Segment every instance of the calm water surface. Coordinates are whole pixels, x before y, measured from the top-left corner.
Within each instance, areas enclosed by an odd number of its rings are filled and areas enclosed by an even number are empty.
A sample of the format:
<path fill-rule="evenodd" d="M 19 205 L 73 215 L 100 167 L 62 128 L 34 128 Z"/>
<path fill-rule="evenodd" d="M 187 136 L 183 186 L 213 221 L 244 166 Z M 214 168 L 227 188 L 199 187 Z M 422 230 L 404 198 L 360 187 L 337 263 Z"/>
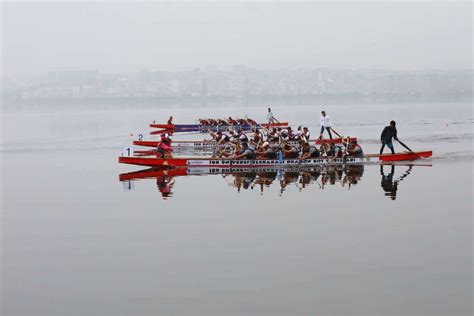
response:
<path fill-rule="evenodd" d="M 212 106 L 197 108 L 182 106 L 159 107 L 159 111 L 149 106 L 88 107 L 66 104 L 61 107 L 41 106 L 2 113 L 1 171 L 2 229 L 2 315 L 297 315 L 472 315 L 472 269 L 473 117 L 471 104 L 335 105 L 325 107 L 340 134 L 358 136 L 366 152 L 377 152 L 380 132 L 390 119 L 397 120 L 400 139 L 415 150 L 434 150 L 434 158 L 414 165 L 368 166 L 361 168 L 316 168 L 304 170 L 263 170 L 186 176 L 183 172 L 134 173 L 144 168 L 117 164 L 117 157 L 138 133 L 149 133 L 147 126 L 152 120 L 163 121 L 172 113 L 176 122 L 190 123 L 198 116 L 249 115 L 261 121 L 265 116 L 265 107 Z M 274 114 L 297 125 L 307 125 L 315 134 L 321 108 L 317 106 L 274 107 Z M 202 139 L 202 135 L 183 135 L 181 139 Z"/>

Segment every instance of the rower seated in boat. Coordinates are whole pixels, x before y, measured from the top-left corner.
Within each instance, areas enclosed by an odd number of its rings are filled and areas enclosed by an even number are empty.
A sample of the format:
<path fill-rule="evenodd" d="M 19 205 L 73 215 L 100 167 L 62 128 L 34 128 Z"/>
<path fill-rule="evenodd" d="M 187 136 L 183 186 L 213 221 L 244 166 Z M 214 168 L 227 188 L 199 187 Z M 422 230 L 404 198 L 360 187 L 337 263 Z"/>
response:
<path fill-rule="evenodd" d="M 199 124 L 202 126 L 209 126 L 210 124 L 209 120 L 203 119 L 199 119 Z"/>
<path fill-rule="evenodd" d="M 285 142 L 283 142 L 282 151 L 283 154 L 285 158 L 294 159 L 294 158 L 298 158 L 299 154 L 299 150 L 295 146 L 291 146 Z"/>
<path fill-rule="evenodd" d="M 243 130 L 240 130 L 238 133 L 238 138 L 241 143 L 245 143 L 249 140 L 247 136 Z"/>
<path fill-rule="evenodd" d="M 229 134 L 230 138 L 230 142 L 234 144 L 237 144 L 239 141 L 239 136 L 238 132 L 234 130 L 230 130 Z"/>
<path fill-rule="evenodd" d="M 170 116 L 167 122 L 168 125 L 173 125 L 173 116 Z"/>
<path fill-rule="evenodd" d="M 217 125 L 220 126 L 227 126 L 229 125 L 227 121 L 226 120 L 218 119 L 217 120 Z"/>
<path fill-rule="evenodd" d="M 242 126 L 246 125 L 246 120 L 244 119 L 237 119 L 238 125 Z"/>
<path fill-rule="evenodd" d="M 257 146 L 258 147 L 263 140 L 263 136 L 259 130 L 258 132 L 258 128 L 255 132 L 253 137 L 252 140 Z"/>
<path fill-rule="evenodd" d="M 356 139 L 352 139 L 348 145 L 347 148 L 347 156 L 354 157 L 363 157 L 364 155 L 364 153 L 360 145 L 358 144 Z"/>
<path fill-rule="evenodd" d="M 171 140 L 167 134 L 163 134 L 161 137 L 161 141 L 158 143 L 157 150 L 157 155 L 156 153 L 157 158 L 163 158 L 165 159 L 172 158 L 172 152 L 173 150 L 171 146 Z"/>
<path fill-rule="evenodd" d="M 327 151 L 327 155 L 328 157 L 332 157 L 333 159 L 338 158 L 342 158 L 343 154 L 343 149 L 341 146 L 331 142 L 329 151 Z"/>
<path fill-rule="evenodd" d="M 302 155 L 299 159 L 317 158 L 320 156 L 320 152 L 319 151 L 316 147 L 315 145 L 310 145 L 309 143 L 305 142 L 304 142 L 302 146 Z"/>
<path fill-rule="evenodd" d="M 278 142 L 279 140 L 279 136 L 276 128 L 273 128 L 272 131 L 267 134 L 267 141 L 271 143 L 274 142 Z"/>
<path fill-rule="evenodd" d="M 321 154 L 321 155 L 325 154 L 324 155 L 328 156 L 328 153 L 330 149 L 330 145 L 323 139 L 321 139 L 319 151 Z"/>
<path fill-rule="evenodd" d="M 288 127 L 286 131 L 287 136 L 289 140 L 295 140 L 297 135 L 296 134 L 292 129 L 291 127 Z"/>
<path fill-rule="evenodd" d="M 227 120 L 228 124 L 232 126 L 238 125 L 237 121 L 233 119 L 233 118 L 229 116 Z"/>
<path fill-rule="evenodd" d="M 302 133 L 301 133 L 300 137 L 303 141 L 308 142 L 310 139 L 310 133 L 307 127 L 303 127 Z"/>
<path fill-rule="evenodd" d="M 258 123 L 254 120 L 250 118 L 247 118 L 247 125 L 256 126 L 257 124 Z"/>
<path fill-rule="evenodd" d="M 225 134 L 220 131 L 219 131 L 215 133 L 214 132 L 210 132 L 211 135 L 216 143 L 216 145 L 220 145 L 229 143 L 230 142 L 230 138 L 229 136 Z"/>
<path fill-rule="evenodd" d="M 257 158 L 256 153 L 256 147 L 252 142 L 250 143 L 244 142 L 246 143 L 242 143 L 242 148 L 240 151 L 240 153 L 229 158 L 232 159 L 250 159 L 252 160 Z"/>
<path fill-rule="evenodd" d="M 274 148 L 271 147 L 269 142 L 264 142 L 261 147 L 256 151 L 258 158 L 269 159 L 276 159 L 277 157 L 277 153 Z"/>

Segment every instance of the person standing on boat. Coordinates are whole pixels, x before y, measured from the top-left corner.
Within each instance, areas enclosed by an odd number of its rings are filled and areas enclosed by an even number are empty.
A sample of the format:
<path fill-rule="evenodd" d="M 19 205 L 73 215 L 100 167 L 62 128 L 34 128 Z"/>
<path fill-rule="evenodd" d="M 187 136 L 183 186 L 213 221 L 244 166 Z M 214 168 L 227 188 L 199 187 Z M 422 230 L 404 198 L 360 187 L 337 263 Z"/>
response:
<path fill-rule="evenodd" d="M 270 107 L 268 108 L 267 119 L 268 123 L 271 124 L 277 122 L 275 123 L 280 123 L 274 116 Z"/>
<path fill-rule="evenodd" d="M 399 141 L 397 135 L 396 122 L 392 120 L 389 126 L 386 126 L 382 132 L 381 137 L 381 141 L 382 145 L 380 150 L 380 154 L 383 154 L 383 151 L 386 145 L 390 150 L 393 155 L 395 153 L 393 144 L 392 139 Z"/>
<path fill-rule="evenodd" d="M 391 139 L 395 139 L 399 144 L 405 148 L 411 153 L 413 153 L 413 151 L 406 145 L 401 141 L 398 139 L 397 135 L 396 122 L 392 120 L 390 123 L 390 125 L 385 127 L 381 135 L 381 138 L 382 146 L 380 150 L 380 155 L 382 155 L 385 145 L 391 149 L 392 154 L 395 154 L 393 144 Z"/>
<path fill-rule="evenodd" d="M 332 140 L 331 128 L 332 126 L 330 117 L 327 115 L 325 111 L 323 111 L 321 112 L 320 123 L 321 127 L 320 136 L 322 137 L 325 129 L 328 132 L 330 140 L 331 138 Z"/>

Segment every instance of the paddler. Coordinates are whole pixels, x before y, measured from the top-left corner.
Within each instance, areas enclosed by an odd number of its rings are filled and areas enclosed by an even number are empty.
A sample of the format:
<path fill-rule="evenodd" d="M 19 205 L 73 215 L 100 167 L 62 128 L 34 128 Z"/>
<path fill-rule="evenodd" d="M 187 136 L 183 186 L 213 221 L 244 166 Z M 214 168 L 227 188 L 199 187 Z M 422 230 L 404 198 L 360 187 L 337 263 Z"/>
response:
<path fill-rule="evenodd" d="M 257 129 L 254 134 L 252 141 L 257 145 L 257 147 L 260 145 L 263 140 L 263 136 L 259 130 Z"/>
<path fill-rule="evenodd" d="M 299 150 L 295 146 L 291 146 L 289 145 L 285 142 L 283 142 L 282 151 L 284 155 L 285 159 L 286 158 L 294 159 L 292 158 L 298 158 L 299 154 Z"/>
<path fill-rule="evenodd" d="M 227 120 L 229 124 L 229 125 L 233 126 L 238 125 L 238 122 L 231 117 L 229 116 Z"/>
<path fill-rule="evenodd" d="M 304 142 L 302 146 L 302 155 L 300 158 L 300 159 L 317 158 L 320 156 L 320 153 L 316 146 L 310 144 L 306 142 Z"/>
<path fill-rule="evenodd" d="M 358 144 L 356 139 L 354 138 L 350 140 L 350 142 L 347 147 L 347 152 L 348 156 L 353 157 L 358 157 L 360 158 L 364 156 L 364 154 L 361 146 Z"/>
<path fill-rule="evenodd" d="M 327 115 L 325 111 L 323 111 L 321 112 L 320 123 L 321 127 L 320 136 L 322 137 L 325 129 L 328 132 L 330 140 L 331 139 L 332 139 L 331 129 L 332 125 L 330 117 Z"/>
<path fill-rule="evenodd" d="M 212 132 L 210 133 L 217 145 L 226 144 L 230 142 L 230 138 L 229 136 L 225 134 L 220 131 L 219 131 L 215 133 Z"/>
<path fill-rule="evenodd" d="M 157 149 L 157 155 L 156 153 L 157 158 L 163 158 L 165 159 L 172 158 L 172 154 L 173 150 L 171 146 L 171 140 L 168 135 L 167 133 L 161 135 L 161 140 L 158 144 Z"/>
<path fill-rule="evenodd" d="M 167 122 L 167 125 L 173 125 L 173 116 L 170 116 Z"/>
<path fill-rule="evenodd" d="M 300 126 L 299 126 L 296 134 L 295 139 L 301 140 L 304 142 L 308 142 L 310 138 L 310 133 L 307 127 L 300 128 L 302 127 Z"/>
<path fill-rule="evenodd" d="M 327 156 L 329 156 L 328 152 L 330 151 L 330 146 L 323 138 L 321 141 L 320 147 L 319 149 L 320 153 L 324 153 Z"/>
<path fill-rule="evenodd" d="M 265 142 L 261 145 L 263 146 L 256 151 L 256 152 L 259 158 L 271 159 L 275 159 L 277 158 L 277 154 L 274 149 L 270 146 L 269 142 Z"/>
<path fill-rule="evenodd" d="M 242 149 L 239 154 L 230 157 L 230 159 L 256 159 L 256 146 L 251 142 L 250 144 L 245 142 L 246 143 L 242 143 Z"/>
<path fill-rule="evenodd" d="M 241 129 L 238 133 L 238 138 L 241 143 L 246 143 L 248 142 L 248 138 L 244 131 L 242 130 Z"/>
<path fill-rule="evenodd" d="M 341 158 L 343 155 L 343 150 L 341 146 L 337 145 L 334 143 L 330 143 L 330 149 L 326 152 L 328 157 L 332 157 L 332 159 Z"/>

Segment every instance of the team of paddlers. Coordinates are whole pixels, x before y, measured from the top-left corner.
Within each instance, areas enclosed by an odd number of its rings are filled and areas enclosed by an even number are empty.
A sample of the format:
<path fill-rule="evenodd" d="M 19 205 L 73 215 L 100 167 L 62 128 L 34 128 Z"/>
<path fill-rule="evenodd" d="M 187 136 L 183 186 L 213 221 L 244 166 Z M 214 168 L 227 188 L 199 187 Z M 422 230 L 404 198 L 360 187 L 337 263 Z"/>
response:
<path fill-rule="evenodd" d="M 258 124 L 256 121 L 250 118 L 235 118 L 235 119 L 230 116 L 229 117 L 224 119 L 218 118 L 212 118 L 198 119 L 199 123 L 200 126 L 204 126 L 208 127 L 219 126 L 257 126 Z M 171 115 L 167 122 L 168 125 L 173 125 L 173 118 Z"/>
<path fill-rule="evenodd" d="M 207 126 L 216 126 L 251 125 L 256 127 L 250 135 L 242 130 L 238 131 L 230 129 L 227 134 L 221 131 L 209 133 L 212 138 L 221 149 L 215 156 L 230 159 L 306 159 L 322 157 L 332 159 L 348 157 L 363 157 L 364 153 L 356 138 L 342 138 L 339 143 L 324 140 L 325 130 L 332 141 L 332 124 L 328 115 L 322 110 L 320 121 L 321 128 L 319 136 L 319 146 L 314 142 L 310 143 L 310 133 L 307 127 L 300 127 L 295 131 L 291 127 L 265 128 L 258 125 L 253 119 L 234 119 L 230 117 L 226 119 L 200 119 L 200 124 Z M 392 139 L 396 140 L 407 149 L 412 151 L 398 139 L 395 122 L 391 121 L 389 126 L 385 127 L 381 135 L 382 146 L 380 150 L 381 155 L 386 145 L 394 153 Z M 168 134 L 163 134 L 157 149 L 157 158 L 172 158 L 171 140 Z M 278 121 L 268 107 L 267 121 L 270 125 Z M 172 116 L 167 122 L 172 125 Z"/>

